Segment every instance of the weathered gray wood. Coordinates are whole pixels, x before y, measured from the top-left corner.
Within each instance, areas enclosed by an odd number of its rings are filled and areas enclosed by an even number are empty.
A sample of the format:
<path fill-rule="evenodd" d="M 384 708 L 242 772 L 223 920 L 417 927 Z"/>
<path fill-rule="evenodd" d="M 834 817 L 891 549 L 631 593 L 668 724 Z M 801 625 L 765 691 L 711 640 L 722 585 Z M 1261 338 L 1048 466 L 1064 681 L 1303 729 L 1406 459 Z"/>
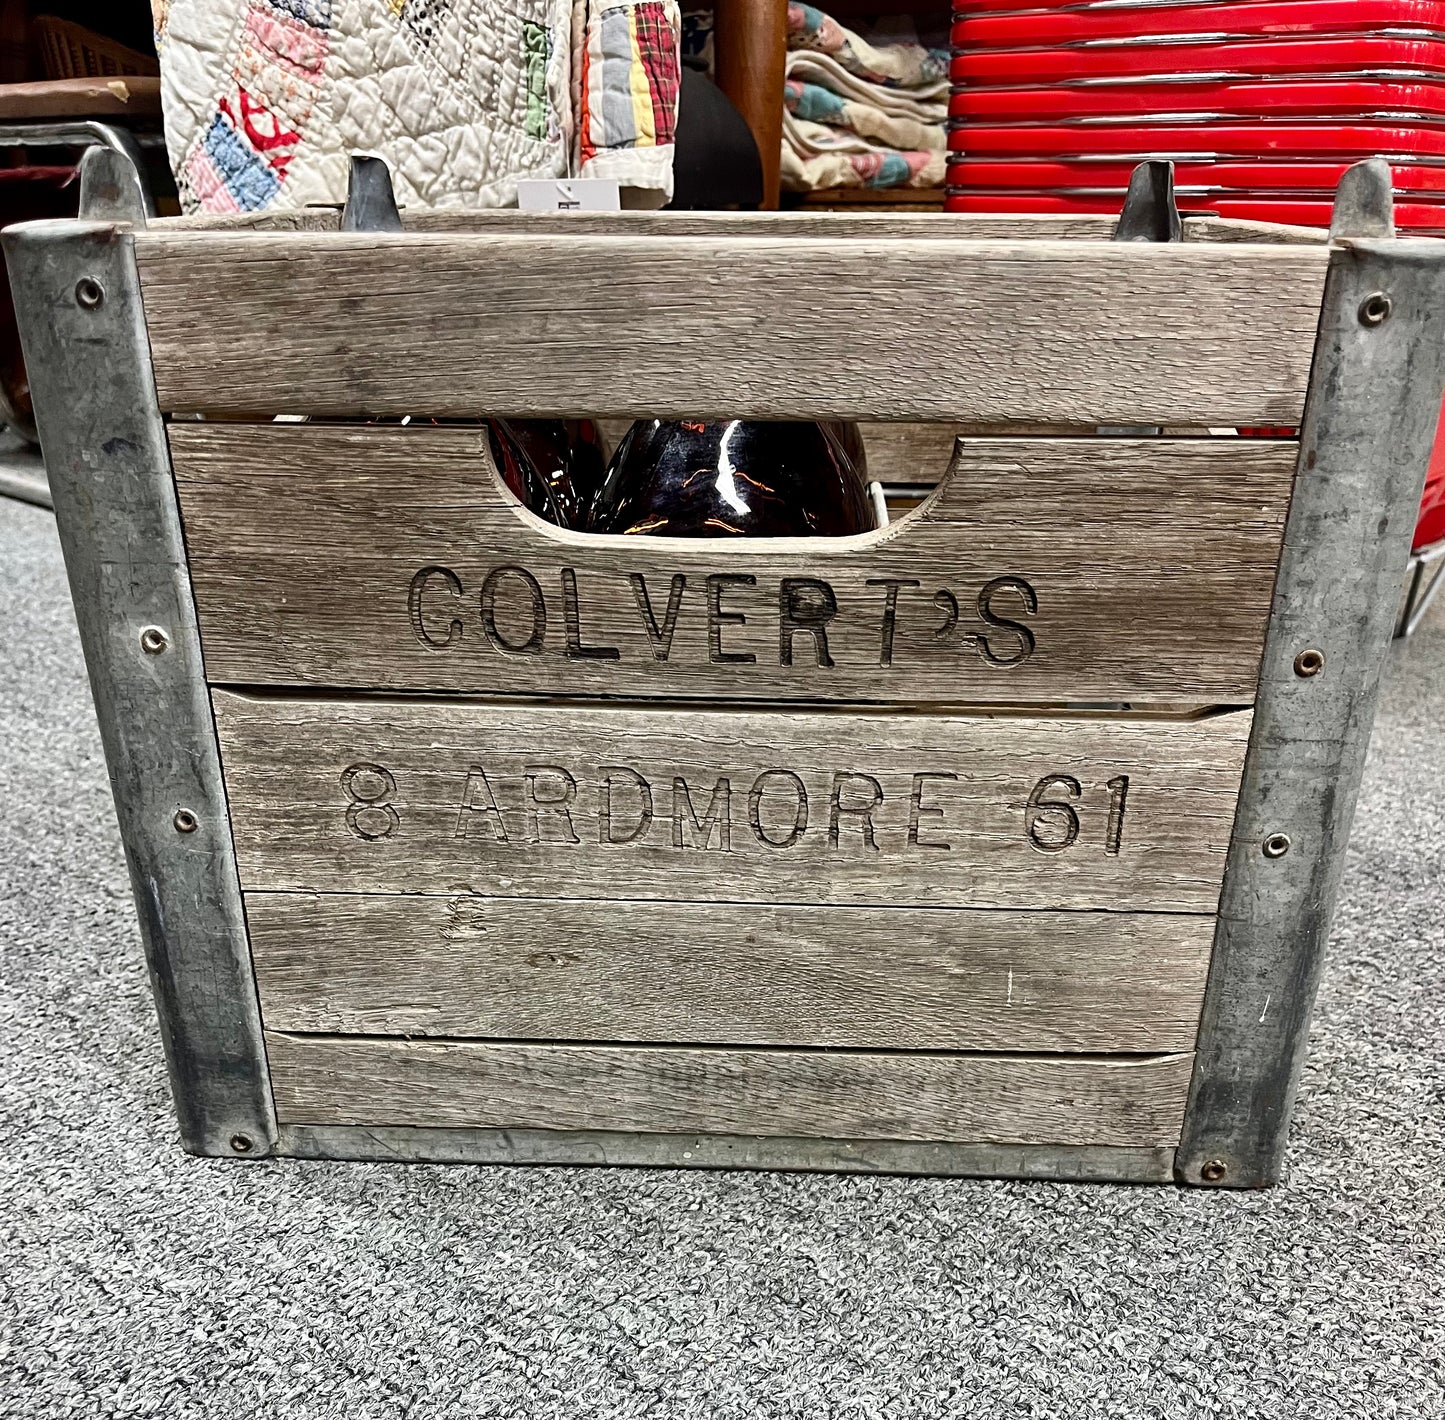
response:
<path fill-rule="evenodd" d="M 682 236 L 713 237 L 957 238 L 1004 240 L 1108 240 L 1115 219 L 1085 214 L 975 214 L 803 211 L 775 212 L 688 212 L 656 211 L 524 213 L 516 209 L 434 209 L 402 207 L 403 230 L 416 233 L 451 234 Z M 339 230 L 339 209 L 318 207 L 295 211 L 240 214 L 200 214 L 162 219 L 150 225 L 161 232 L 219 232 L 223 233 L 332 232 Z"/>
<path fill-rule="evenodd" d="M 622 1166 L 778 1170 L 1034 1179 L 1074 1182 L 1165 1183 L 1172 1178 L 1174 1149 L 963 1143 L 911 1143 L 886 1140 L 844 1140 L 757 1136 L 683 1135 L 639 1132 L 444 1128 L 283 1124 L 277 1153 L 306 1159 L 390 1162 Z"/>
<path fill-rule="evenodd" d="M 433 209 L 401 208 L 404 230 L 427 233 L 646 235 L 722 237 L 751 236 L 901 238 L 945 237 L 978 240 L 1110 240 L 1117 221 L 1115 216 L 1080 214 L 881 213 L 868 211 L 702 212 L 659 211 L 523 213 L 515 209 Z M 198 214 L 152 220 L 150 230 L 165 232 L 333 232 L 339 229 L 339 208 L 317 208 L 237 214 Z M 1325 233 L 1317 229 L 1258 222 L 1184 216 L 1184 240 L 1316 244 L 1328 241 Z"/>
<path fill-rule="evenodd" d="M 1235 243 L 1302 244 L 1324 247 L 1330 240 L 1328 232 L 1321 228 L 1253 220 L 1200 217 L 1188 217 L 1183 218 L 1184 240 Z"/>
<path fill-rule="evenodd" d="M 817 1046 L 904 1049 L 1142 1052 L 1193 1049 L 1213 933 L 1212 918 L 1192 915 L 776 906 L 749 904 L 278 893 L 250 893 L 245 904 L 263 1010 L 269 1028 L 308 1033 Z"/>
<path fill-rule="evenodd" d="M 895 424 L 869 424 L 862 429 L 869 478 L 892 484 L 932 484 L 941 480 L 950 467 L 956 436 L 965 432 L 960 426 L 944 424 Z"/>
<path fill-rule="evenodd" d="M 968 440 L 960 444 L 950 476 L 926 506 L 889 529 L 854 539 L 689 539 L 589 536 L 564 532 L 517 509 L 495 475 L 478 427 L 187 424 L 169 430 L 210 679 L 225 683 L 564 694 L 856 700 L 892 703 L 1150 700 L 1177 705 L 1252 701 L 1296 451 L 1288 441 L 1217 439 Z M 814 603 L 830 589 L 838 606 L 826 629 L 827 655 L 807 631 L 784 641 L 780 608 L 790 595 Z M 987 625 L 978 606 L 987 587 L 993 613 L 1019 626 Z M 661 637 L 673 588 L 679 597 L 672 641 Z M 533 643 L 533 595 L 544 599 L 545 622 Z M 786 592 L 784 579 L 821 579 L 827 586 Z M 710 616 L 709 578 L 716 577 L 717 613 Z M 495 627 L 484 617 L 489 576 Z"/>
<path fill-rule="evenodd" d="M 287 1123 L 565 1129 L 1030 1144 L 1166 1147 L 1177 1143 L 1192 1059 L 1189 1054 L 1130 1057 L 1073 1057 L 910 1054 L 383 1040 L 267 1033 L 278 1118 Z"/>
<path fill-rule="evenodd" d="M 615 417 L 793 417 L 1126 425 L 1294 424 L 1300 415 L 1327 251 L 1302 245 L 1188 243 L 1158 249 L 1147 244 L 826 237 L 511 236 L 487 234 L 222 233 L 159 231 L 135 238 L 163 409 L 440 416 L 588 414 Z"/>
<path fill-rule="evenodd" d="M 342 701 L 255 698 L 213 693 L 243 888 L 255 890 L 311 890 L 801 903 L 1215 911 L 1250 720 L 1249 712 L 1182 721 L 558 707 L 513 703 Z M 1079 825 L 1071 843 L 1068 812 L 1028 807 L 1031 800 L 1070 802 Z M 1128 779 L 1116 853 L 1109 843 L 1123 777 Z"/>

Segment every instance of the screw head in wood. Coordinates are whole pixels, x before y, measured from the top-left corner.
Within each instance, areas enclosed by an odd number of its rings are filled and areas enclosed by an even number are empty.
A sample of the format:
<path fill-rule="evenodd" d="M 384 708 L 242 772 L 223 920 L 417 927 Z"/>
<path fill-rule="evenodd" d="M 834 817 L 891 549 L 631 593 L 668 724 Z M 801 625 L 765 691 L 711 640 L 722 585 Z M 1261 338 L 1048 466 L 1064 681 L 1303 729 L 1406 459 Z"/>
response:
<path fill-rule="evenodd" d="M 92 310 L 102 306 L 104 299 L 104 288 L 94 277 L 83 277 L 77 282 L 74 293 L 77 304 L 85 309 Z"/>
<path fill-rule="evenodd" d="M 1392 300 L 1385 292 L 1375 291 L 1366 296 L 1360 305 L 1358 315 L 1361 324 L 1367 326 L 1378 326 L 1388 319 L 1392 310 Z"/>
<path fill-rule="evenodd" d="M 195 832 L 198 827 L 198 819 L 192 811 L 183 808 L 176 812 L 173 819 L 174 826 L 177 831 L 183 833 Z"/>
<path fill-rule="evenodd" d="M 1309 678 L 1315 676 L 1324 668 L 1325 662 L 1324 653 L 1316 648 L 1308 648 L 1299 652 L 1294 661 L 1294 670 L 1296 675 L 1302 678 Z"/>
<path fill-rule="evenodd" d="M 1222 1181 L 1227 1176 L 1228 1166 L 1224 1160 L 1215 1158 L 1207 1161 L 1201 1166 L 1200 1175 L 1204 1181 L 1213 1183 Z"/>
<path fill-rule="evenodd" d="M 1282 857 L 1289 851 L 1291 844 L 1289 836 L 1283 833 L 1275 833 L 1266 838 L 1262 846 L 1262 851 L 1267 858 L 1276 859 Z"/>
<path fill-rule="evenodd" d="M 140 636 L 140 642 L 142 649 L 148 654 L 153 655 L 160 654 L 168 647 L 168 638 L 164 630 L 155 626 L 149 626 L 142 630 Z"/>
<path fill-rule="evenodd" d="M 254 1147 L 253 1140 L 247 1135 L 239 1133 L 232 1135 L 229 1143 L 234 1153 L 245 1154 L 251 1152 Z"/>

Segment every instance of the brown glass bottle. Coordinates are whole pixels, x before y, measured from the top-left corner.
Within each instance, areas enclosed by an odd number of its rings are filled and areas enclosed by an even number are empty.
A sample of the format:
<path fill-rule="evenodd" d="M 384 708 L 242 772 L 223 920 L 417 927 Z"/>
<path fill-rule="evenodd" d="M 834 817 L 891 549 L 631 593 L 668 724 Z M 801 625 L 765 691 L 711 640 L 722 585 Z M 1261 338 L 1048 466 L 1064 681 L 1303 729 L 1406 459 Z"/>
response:
<path fill-rule="evenodd" d="M 595 532 L 673 536 L 840 536 L 866 531 L 874 526 L 864 471 L 847 451 L 836 426 L 809 422 L 717 421 L 652 421 L 634 423 L 613 455 L 587 527 Z"/>
<path fill-rule="evenodd" d="M 492 455 L 509 489 L 530 511 L 561 526 L 581 530 L 587 526 L 590 510 L 604 479 L 604 460 L 596 429 L 590 420 L 487 420 Z"/>

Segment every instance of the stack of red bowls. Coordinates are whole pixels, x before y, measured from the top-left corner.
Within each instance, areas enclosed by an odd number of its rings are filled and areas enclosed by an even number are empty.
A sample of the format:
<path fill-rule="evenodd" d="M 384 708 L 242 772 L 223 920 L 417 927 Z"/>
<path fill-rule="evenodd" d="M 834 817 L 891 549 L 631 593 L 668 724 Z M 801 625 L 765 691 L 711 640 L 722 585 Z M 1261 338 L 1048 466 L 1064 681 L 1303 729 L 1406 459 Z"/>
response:
<path fill-rule="evenodd" d="M 1151 0 L 1109 0 L 1064 4 L 1025 0 L 955 0 L 948 207 L 955 211 L 1116 212 L 1134 163 L 1153 156 L 1174 159 L 1180 205 L 1228 216 L 1327 227 L 1335 183 L 1352 162 L 1377 154 L 1389 160 L 1395 177 L 1397 225 L 1419 232 L 1445 232 L 1445 0 L 1241 0 L 1220 4 Z"/>
<path fill-rule="evenodd" d="M 1118 213 L 1133 165 L 1150 158 L 1173 159 L 1180 207 L 1219 216 L 1328 227 L 1336 183 L 1352 163 L 1378 154 L 1392 166 L 1397 227 L 1418 234 L 1445 235 L 1445 0 L 1242 0 L 1212 4 L 1192 0 L 954 0 L 947 210 L 959 212 Z M 1415 546 L 1445 538 L 1445 449 L 1438 448 Z"/>

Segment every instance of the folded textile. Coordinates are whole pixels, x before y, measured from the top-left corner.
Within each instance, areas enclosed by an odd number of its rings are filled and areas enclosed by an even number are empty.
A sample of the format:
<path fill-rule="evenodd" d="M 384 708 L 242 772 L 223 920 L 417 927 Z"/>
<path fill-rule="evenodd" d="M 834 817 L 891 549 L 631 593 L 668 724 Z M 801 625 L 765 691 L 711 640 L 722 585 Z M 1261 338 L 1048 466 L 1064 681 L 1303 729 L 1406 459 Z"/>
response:
<path fill-rule="evenodd" d="M 585 17 L 580 27 L 574 17 L 574 36 L 581 30 L 579 82 L 577 88 L 579 176 L 586 178 L 616 178 L 623 186 L 648 190 L 651 200 L 633 205 L 661 205 L 672 193 L 672 168 L 680 76 L 680 16 L 676 0 L 577 0 L 577 8 Z"/>
<path fill-rule="evenodd" d="M 894 89 L 871 82 L 848 72 L 833 57 L 808 51 L 791 51 L 785 60 L 785 80 L 819 87 L 845 99 L 923 122 L 943 124 L 947 117 L 948 85 L 944 82 L 909 90 Z"/>
<path fill-rule="evenodd" d="M 789 42 L 784 89 L 782 185 L 790 191 L 808 191 L 831 187 L 925 187 L 943 184 L 947 99 L 947 51 L 931 50 L 914 42 L 875 44 L 863 39 L 810 5 L 789 5 Z"/>
<path fill-rule="evenodd" d="M 167 144 L 184 211 L 220 213 L 340 203 L 346 196 L 349 155 L 362 151 L 386 158 L 402 205 L 483 206 L 515 203 L 518 177 L 565 177 L 581 168 L 583 175 L 615 177 L 624 187 L 649 189 L 660 202 L 669 192 L 679 64 L 676 0 L 500 0 L 190 0 L 153 0 Z"/>
<path fill-rule="evenodd" d="M 784 131 L 794 145 L 818 150 L 862 151 L 872 144 L 895 149 L 941 150 L 945 144 L 945 130 L 942 121 L 923 121 L 911 116 L 893 114 L 881 108 L 839 96 L 820 86 L 789 81 L 785 85 Z"/>
<path fill-rule="evenodd" d="M 837 187 L 918 188 L 942 187 L 946 171 L 946 154 L 942 151 L 904 152 L 871 148 L 865 152 L 849 153 L 836 152 L 806 156 L 784 140 L 781 167 L 782 186 L 785 190 L 803 192 Z"/>
<path fill-rule="evenodd" d="M 950 55 L 948 49 L 931 49 L 917 43 L 893 43 L 874 45 L 813 6 L 801 3 L 789 3 L 788 8 L 788 46 L 790 50 L 814 50 L 830 56 L 845 70 L 873 83 L 901 89 L 935 89 L 940 93 L 946 90 Z"/>

